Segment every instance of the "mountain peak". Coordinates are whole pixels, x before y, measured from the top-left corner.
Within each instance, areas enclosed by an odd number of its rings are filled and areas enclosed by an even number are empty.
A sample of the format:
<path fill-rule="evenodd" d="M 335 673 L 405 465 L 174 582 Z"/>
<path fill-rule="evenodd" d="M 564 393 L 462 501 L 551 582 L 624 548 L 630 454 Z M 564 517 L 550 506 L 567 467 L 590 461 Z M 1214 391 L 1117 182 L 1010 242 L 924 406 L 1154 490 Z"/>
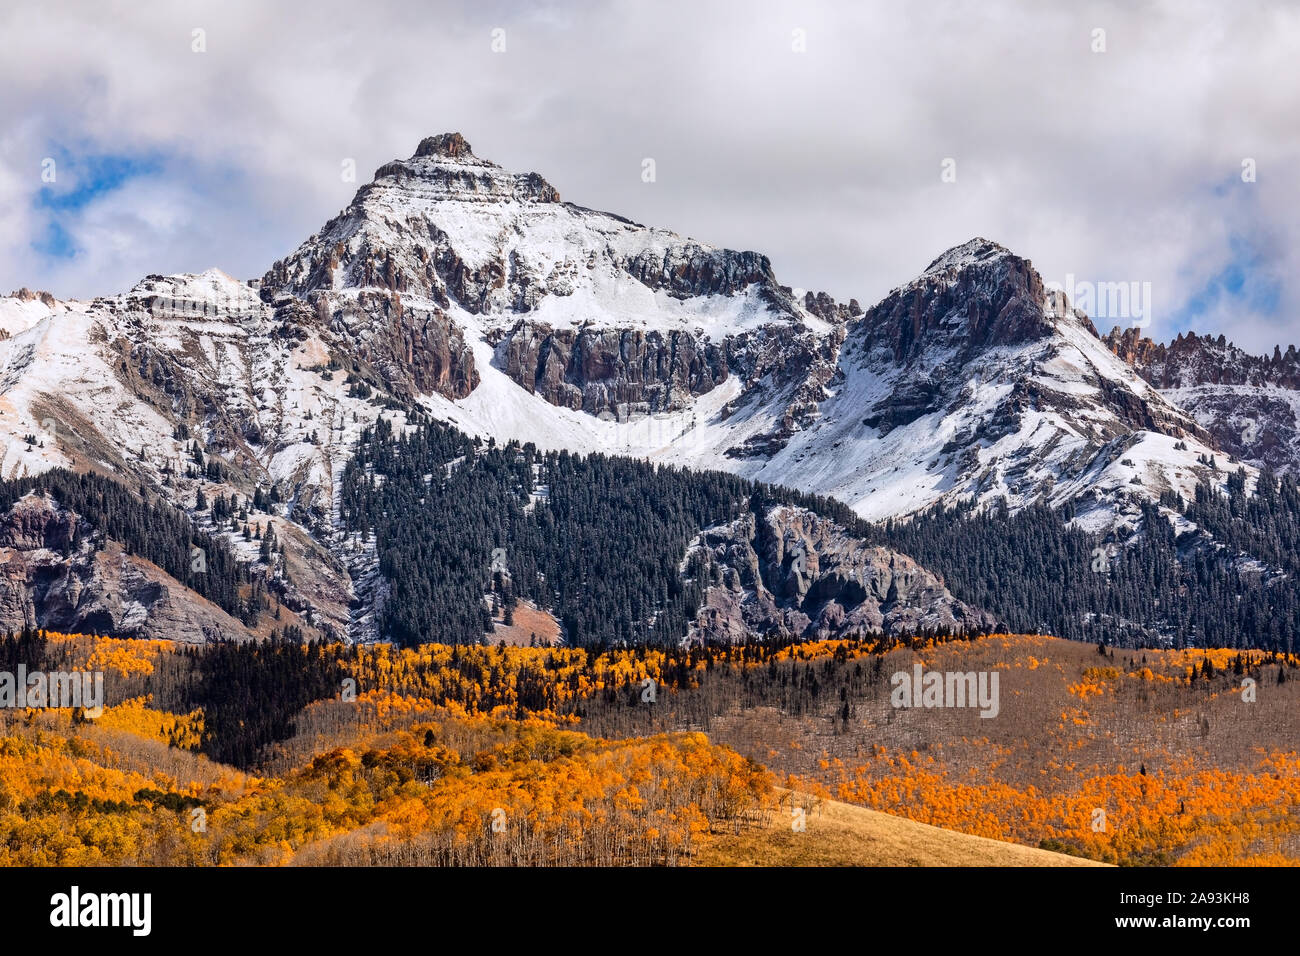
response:
<path fill-rule="evenodd" d="M 997 243 L 978 236 L 939 255 L 917 278 L 898 288 L 864 315 L 858 325 L 866 355 L 878 348 L 887 348 L 895 362 L 906 363 L 931 355 L 946 354 L 965 362 L 989 347 L 1034 343 L 1054 333 L 1055 328 L 1045 315 L 1043 282 L 1030 263 Z"/>
<path fill-rule="evenodd" d="M 950 248 L 930 263 L 923 274 L 931 274 L 939 272 L 959 270 L 975 264 L 1013 256 L 1010 250 L 998 243 L 981 237 L 976 237 L 966 242 Z"/>
<path fill-rule="evenodd" d="M 463 156 L 473 157 L 472 149 L 470 145 L 459 132 L 448 132 L 424 138 L 417 147 L 414 157 L 432 157 L 459 158 Z"/>
<path fill-rule="evenodd" d="M 430 199 L 465 200 L 474 202 L 515 200 L 548 203 L 559 202 L 559 193 L 537 173 L 512 174 L 494 162 L 475 156 L 470 145 L 459 132 L 449 132 L 423 138 L 411 158 L 391 161 L 376 170 L 373 183 L 358 192 L 358 199 L 363 199 L 381 182 L 386 186 L 398 185 L 407 197 L 419 193 Z"/>

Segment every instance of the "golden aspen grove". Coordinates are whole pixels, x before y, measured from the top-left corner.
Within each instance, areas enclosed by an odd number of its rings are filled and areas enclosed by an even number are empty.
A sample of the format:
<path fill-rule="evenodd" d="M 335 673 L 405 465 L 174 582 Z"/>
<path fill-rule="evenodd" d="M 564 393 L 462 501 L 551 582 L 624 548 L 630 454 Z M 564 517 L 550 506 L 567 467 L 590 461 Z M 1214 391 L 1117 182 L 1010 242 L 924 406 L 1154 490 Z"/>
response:
<path fill-rule="evenodd" d="M 692 649 L 600 651 L 541 647 L 273 645 L 187 649 L 170 643 L 33 632 L 5 643 L 40 658 L 47 669 L 102 671 L 108 700 L 98 718 L 81 708 L 0 709 L 0 857 L 7 865 L 689 865 L 707 849 L 710 863 L 727 862 L 731 840 L 764 832 L 787 814 L 778 784 L 795 792 L 812 814 L 824 799 L 852 803 L 946 829 L 1112 863 L 1294 865 L 1300 858 L 1300 758 L 1295 749 L 1300 659 L 1262 652 L 1111 650 L 1039 636 L 757 644 Z M 974 710 L 897 708 L 889 703 L 889 675 L 916 665 L 1001 672 L 1003 699 L 998 720 L 984 720 Z M 206 706 L 190 706 L 196 688 L 222 674 L 241 674 L 251 692 L 266 675 L 297 670 L 329 678 L 257 739 L 255 759 L 217 760 L 211 754 L 247 754 L 230 740 L 254 732 L 239 710 L 240 687 L 209 688 Z M 1245 680 L 1255 681 L 1256 700 L 1240 700 Z"/>

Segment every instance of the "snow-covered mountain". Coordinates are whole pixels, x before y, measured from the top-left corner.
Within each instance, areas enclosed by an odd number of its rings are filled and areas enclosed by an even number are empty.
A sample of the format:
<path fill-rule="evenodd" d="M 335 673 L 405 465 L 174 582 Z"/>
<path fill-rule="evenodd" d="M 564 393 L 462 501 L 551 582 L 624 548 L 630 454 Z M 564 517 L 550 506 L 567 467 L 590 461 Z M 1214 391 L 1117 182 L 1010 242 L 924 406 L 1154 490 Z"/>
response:
<path fill-rule="evenodd" d="M 1179 335 L 1168 347 L 1141 336 L 1136 329 L 1113 329 L 1106 337 L 1107 345 L 1168 399 L 1194 416 L 1224 451 L 1258 467 L 1267 467 L 1280 474 L 1296 474 L 1300 469 L 1300 355 L 1292 345 L 1284 352 L 1276 346 L 1271 357 L 1253 356 L 1227 341 L 1225 337 L 1198 336 L 1193 332 Z"/>
<path fill-rule="evenodd" d="M 940 500 L 1006 498 L 1013 507 L 1044 498 L 1054 505 L 1074 500 L 1083 520 L 1103 525 L 1130 507 L 1134 499 L 1155 497 L 1168 488 L 1187 493 L 1209 472 L 1197 459 L 1212 451 L 1209 434 L 1109 352 L 1086 315 L 1071 308 L 1062 293 L 1047 290 L 1030 263 L 993 242 L 977 238 L 938 257 L 920 276 L 847 325 L 829 398 L 821 403 L 807 428 L 752 473 L 757 477 L 833 494 L 870 519 L 905 514 Z"/>
<path fill-rule="evenodd" d="M 373 554 L 337 532 L 337 480 L 362 429 L 382 415 L 401 426 L 413 412 L 441 419 L 470 434 L 724 470 L 837 497 L 868 519 L 904 515 L 935 502 L 967 497 L 1075 504 L 1083 522 L 1106 526 L 1169 487 L 1188 494 L 1223 441 L 1120 358 L 1059 292 L 1047 291 L 1029 262 L 982 238 L 950 250 L 870 310 L 779 284 L 765 255 L 721 249 L 567 202 L 538 174 L 513 174 L 477 156 L 458 133 L 424 139 L 412 157 L 384 165 L 346 209 L 258 280 L 238 281 L 214 269 L 199 275 L 148 276 L 127 293 L 76 303 L 24 291 L 0 300 L 0 467 L 8 479 L 59 466 L 103 472 L 192 512 L 199 493 L 265 500 L 250 520 L 273 525 L 287 552 L 274 573 L 292 620 L 324 633 L 349 633 L 366 617 L 354 583 L 373 574 Z M 257 544 L 229 534 L 238 553 L 253 556 Z"/>
<path fill-rule="evenodd" d="M 462 137 L 452 134 L 425 139 L 411 159 L 383 166 L 350 207 L 263 278 L 262 289 L 297 297 L 344 332 L 353 350 L 399 321 L 406 355 L 418 355 L 420 335 L 435 339 L 439 381 L 408 381 L 412 360 L 397 349 L 381 350 L 391 387 L 404 394 L 428 392 L 436 414 L 473 433 L 720 468 L 839 497 L 868 518 L 904 514 L 935 501 L 969 495 L 1096 502 L 1109 515 L 1131 496 L 1190 489 L 1204 470 L 1197 458 L 1211 451 L 1208 434 L 1112 355 L 1086 317 L 1046 290 L 1028 262 L 981 238 L 951 250 L 869 312 L 810 293 L 797 302 L 760 254 L 719 249 L 567 203 L 537 174 L 515 175 L 474 156 Z M 471 354 L 444 355 L 442 341 L 465 342 Z"/>
<path fill-rule="evenodd" d="M 687 462 L 724 464 L 732 447 L 789 431 L 823 395 L 814 380 L 831 373 L 840 327 L 859 310 L 819 296 L 798 303 L 776 280 L 765 255 L 724 250 L 566 202 L 538 174 L 515 175 L 475 156 L 459 133 L 422 141 L 413 157 L 382 166 L 346 210 L 265 275 L 260 286 L 273 302 L 304 303 L 354 356 L 377 369 L 392 394 L 429 403 L 437 415 L 479 434 L 535 440 L 542 446 L 660 455 Z M 742 417 L 731 414 L 738 399 L 753 409 Z"/>

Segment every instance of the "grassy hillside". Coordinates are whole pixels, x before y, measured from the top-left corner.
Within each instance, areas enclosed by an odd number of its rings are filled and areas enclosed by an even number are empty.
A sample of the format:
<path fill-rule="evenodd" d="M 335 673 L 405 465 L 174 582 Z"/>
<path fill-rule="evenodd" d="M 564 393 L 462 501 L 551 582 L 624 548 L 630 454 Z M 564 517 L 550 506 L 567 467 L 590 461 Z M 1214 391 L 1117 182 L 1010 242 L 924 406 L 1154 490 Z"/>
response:
<path fill-rule="evenodd" d="M 959 833 L 834 800 L 819 799 L 781 789 L 779 809 L 762 824 L 713 835 L 691 861 L 696 866 L 1022 866 L 1099 866 L 1104 864 L 1072 856 Z M 803 832 L 794 830 L 793 809 L 805 807 Z"/>

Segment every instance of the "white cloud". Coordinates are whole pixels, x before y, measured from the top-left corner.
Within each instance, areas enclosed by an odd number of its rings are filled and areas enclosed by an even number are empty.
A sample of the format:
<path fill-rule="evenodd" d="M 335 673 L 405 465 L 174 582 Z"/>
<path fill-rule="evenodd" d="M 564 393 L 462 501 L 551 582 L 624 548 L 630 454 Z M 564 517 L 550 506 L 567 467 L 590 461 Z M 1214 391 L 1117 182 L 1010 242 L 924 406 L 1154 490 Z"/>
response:
<path fill-rule="evenodd" d="M 785 282 L 870 304 L 952 244 L 983 234 L 1032 259 L 1045 276 L 1151 281 L 1160 307 L 1152 334 L 1170 338 L 1174 311 L 1234 260 L 1234 243 L 1248 242 L 1281 288 L 1280 320 L 1235 307 L 1206 315 L 1228 336 L 1259 351 L 1300 337 L 1300 180 L 1293 174 L 1300 159 L 1300 87 L 1288 81 L 1300 31 L 1300 11 L 1284 2 L 1103 2 L 1047 8 L 1034 2 L 696 3 L 549 4 L 521 14 L 515 4 L 398 2 L 261 4 L 256 2 L 92 4 L 50 0 L 5 5 L 0 32 L 19 41 L 0 63 L 0 110 L 9 120 L 0 140 L 0 287 L 45 286 L 60 295 L 86 296 L 129 286 L 145 272 L 221 267 L 235 275 L 258 275 L 346 204 L 356 187 L 339 178 L 341 159 L 356 158 L 359 180 L 430 133 L 459 129 L 481 154 L 511 168 L 541 171 L 569 199 L 715 242 L 767 252 Z M 73 231 L 80 241 L 104 243 L 80 261 L 52 264 L 30 250 L 40 159 L 53 148 L 169 157 L 159 177 L 88 207 Z M 957 183 L 938 181 L 944 157 L 957 160 Z M 1239 181 L 1244 157 L 1257 159 L 1258 182 Z M 206 29 L 207 53 L 191 53 L 191 30 Z M 639 178 L 644 157 L 656 158 L 657 182 Z M 492 29 L 506 30 L 506 53 L 491 52 Z M 1106 30 L 1106 53 L 1091 52 L 1092 30 Z M 805 30 L 807 53 L 790 49 L 795 28 Z"/>

